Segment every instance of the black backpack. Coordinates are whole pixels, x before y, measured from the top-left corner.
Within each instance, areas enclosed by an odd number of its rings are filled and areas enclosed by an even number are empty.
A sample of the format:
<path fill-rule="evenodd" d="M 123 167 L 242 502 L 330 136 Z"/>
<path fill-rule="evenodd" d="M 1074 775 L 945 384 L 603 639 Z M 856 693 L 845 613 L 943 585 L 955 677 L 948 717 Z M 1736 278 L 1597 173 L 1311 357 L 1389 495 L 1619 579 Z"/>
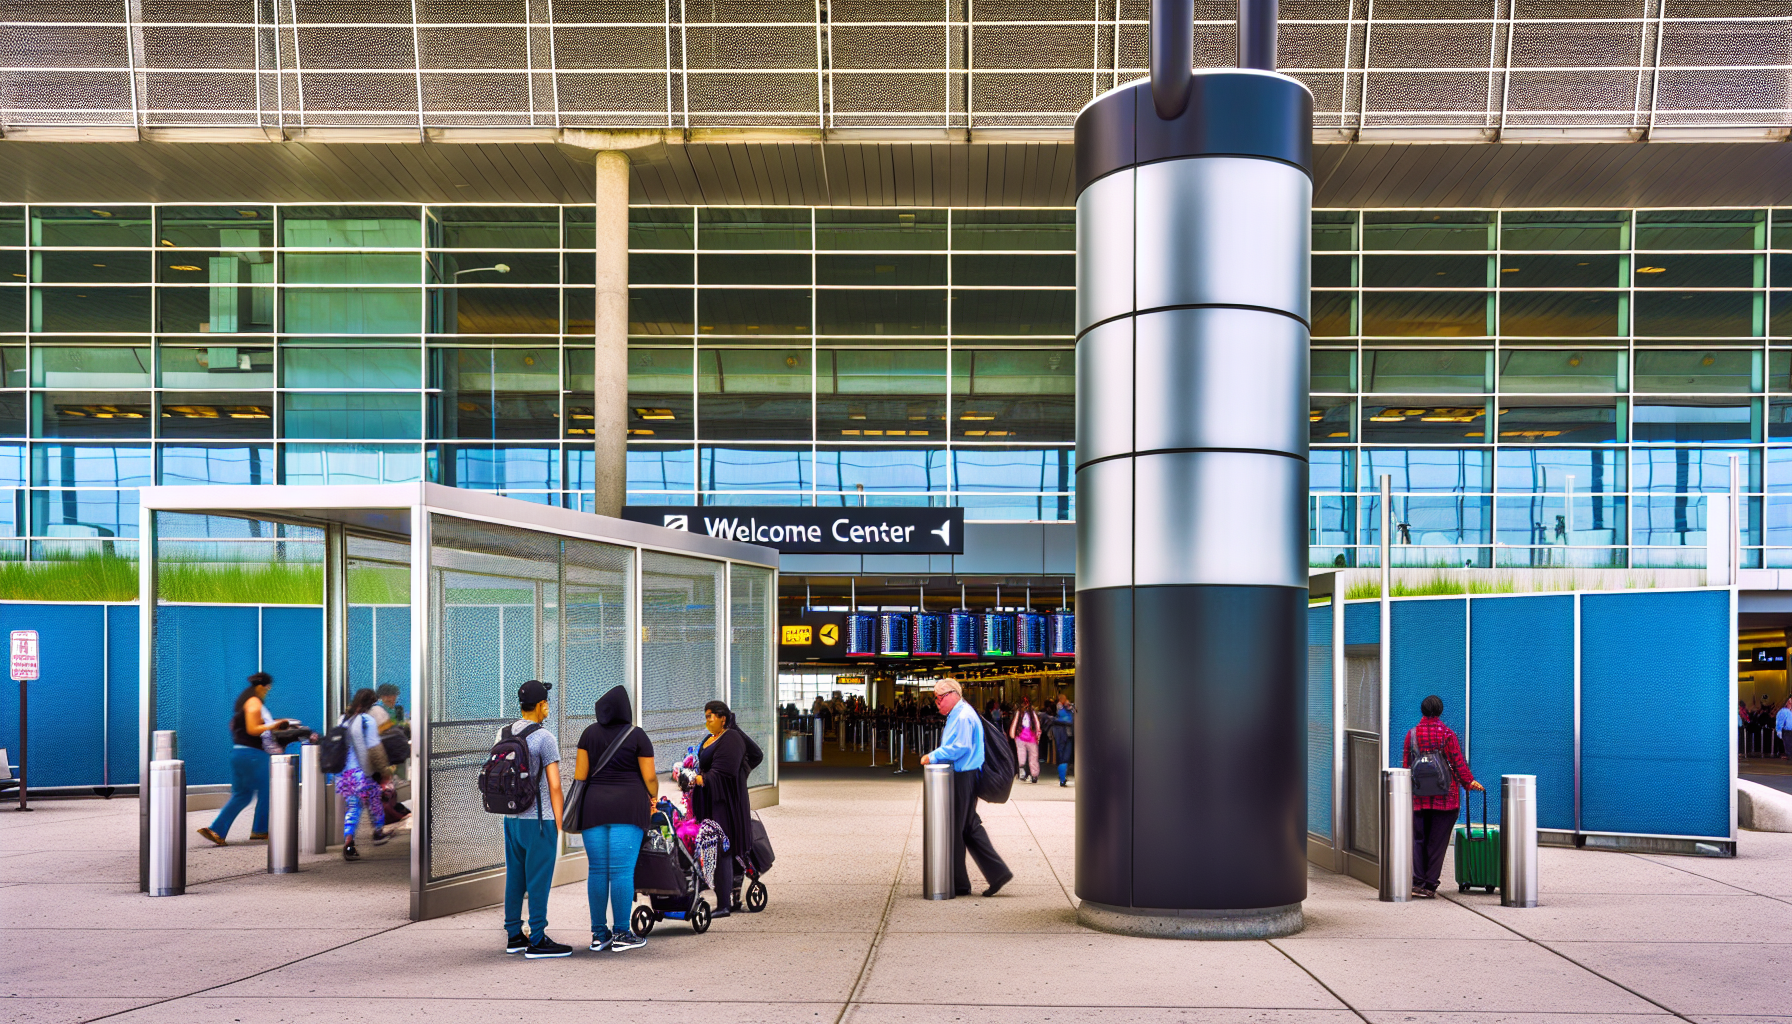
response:
<path fill-rule="evenodd" d="M 1411 767 L 1411 788 L 1413 797 L 1442 797 L 1450 793 L 1453 787 L 1452 774 L 1442 750 L 1417 751 L 1416 737 L 1408 736 L 1408 742 L 1416 754 Z"/>
<path fill-rule="evenodd" d="M 479 774 L 478 787 L 483 796 L 484 810 L 496 814 L 520 814 L 534 807 L 538 792 L 538 783 L 531 764 L 526 738 L 542 726 L 538 723 L 533 723 L 513 734 L 513 725 L 504 727 Z"/>
<path fill-rule="evenodd" d="M 327 731 L 319 741 L 321 770 L 325 773 L 333 774 L 342 772 L 346 766 L 349 744 L 345 723 L 339 723 Z"/>
<path fill-rule="evenodd" d="M 985 802 L 995 804 L 1005 803 L 1009 798 L 1017 770 L 1015 752 L 1005 732 L 988 719 L 982 718 L 982 729 L 984 740 L 984 760 L 978 783 L 977 798 Z"/>

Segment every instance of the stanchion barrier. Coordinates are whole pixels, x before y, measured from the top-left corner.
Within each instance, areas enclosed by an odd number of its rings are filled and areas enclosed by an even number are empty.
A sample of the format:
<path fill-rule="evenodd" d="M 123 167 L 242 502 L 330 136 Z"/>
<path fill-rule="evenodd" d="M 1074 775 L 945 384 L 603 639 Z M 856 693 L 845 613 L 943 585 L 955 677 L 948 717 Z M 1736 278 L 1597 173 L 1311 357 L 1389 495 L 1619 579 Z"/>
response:
<path fill-rule="evenodd" d="M 300 746 L 300 774 L 299 847 L 302 852 L 315 855 L 326 853 L 329 839 L 329 801 L 324 772 L 321 767 L 321 747 L 307 743 Z"/>
<path fill-rule="evenodd" d="M 1536 776 L 1532 775 L 1504 775 L 1501 780 L 1502 798 L 1501 833 L 1501 905 L 1508 907 L 1530 908 L 1538 906 L 1538 862 Z"/>
<path fill-rule="evenodd" d="M 175 760 L 179 758 L 177 734 L 174 730 L 157 730 L 152 733 L 152 761 Z"/>
<path fill-rule="evenodd" d="M 1386 767 L 1381 774 L 1380 873 L 1379 899 L 1384 902 L 1406 902 L 1410 900 L 1413 881 L 1413 810 L 1410 769 Z"/>
<path fill-rule="evenodd" d="M 269 831 L 267 870 L 271 875 L 298 872 L 299 828 L 298 756 L 282 754 L 270 757 Z"/>
<path fill-rule="evenodd" d="M 823 760 L 823 756 L 825 733 L 825 719 L 819 715 L 813 717 L 811 725 L 812 735 L 812 760 L 819 762 Z"/>
<path fill-rule="evenodd" d="M 151 761 L 148 795 L 150 801 L 149 866 L 148 895 L 157 897 L 183 895 L 186 887 L 186 785 L 183 761 L 175 759 Z"/>
<path fill-rule="evenodd" d="M 895 770 L 893 774 L 907 774 L 906 763 L 906 728 L 897 728 L 894 733 L 895 748 L 892 759 L 895 765 Z"/>
<path fill-rule="evenodd" d="M 930 900 L 954 899 L 952 856 L 954 835 L 952 777 L 952 766 L 945 764 L 930 764 L 923 767 L 923 898 Z"/>

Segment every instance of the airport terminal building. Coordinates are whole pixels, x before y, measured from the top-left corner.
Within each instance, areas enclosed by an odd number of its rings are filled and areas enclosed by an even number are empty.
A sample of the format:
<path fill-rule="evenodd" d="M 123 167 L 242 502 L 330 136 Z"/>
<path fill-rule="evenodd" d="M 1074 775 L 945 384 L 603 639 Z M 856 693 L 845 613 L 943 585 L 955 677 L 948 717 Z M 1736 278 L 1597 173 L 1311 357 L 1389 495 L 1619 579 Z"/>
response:
<path fill-rule="evenodd" d="M 625 3 L 173 1 L 153 4 L 13 4 L 4 17 L 0 216 L 0 555 L 27 563 L 8 598 L 115 600 L 102 562 L 134 556 L 144 485 L 435 482 L 590 512 L 648 507 L 961 509 L 956 546 L 786 551 L 781 571 L 784 608 L 942 602 L 1055 608 L 1074 585 L 1077 228 L 1072 123 L 1089 100 L 1146 72 L 1147 4 L 1127 0 Z M 1714 3 L 1676 9 L 1657 0 L 1547 6 L 1287 0 L 1278 65 L 1314 94 L 1309 554 L 1315 568 L 1377 564 L 1380 476 L 1392 477 L 1392 558 L 1410 568 L 1697 570 L 1705 566 L 1707 495 L 1729 494 L 1738 460 L 1745 568 L 1792 567 L 1792 7 Z M 1233 5 L 1196 4 L 1196 64 L 1231 63 Z"/>

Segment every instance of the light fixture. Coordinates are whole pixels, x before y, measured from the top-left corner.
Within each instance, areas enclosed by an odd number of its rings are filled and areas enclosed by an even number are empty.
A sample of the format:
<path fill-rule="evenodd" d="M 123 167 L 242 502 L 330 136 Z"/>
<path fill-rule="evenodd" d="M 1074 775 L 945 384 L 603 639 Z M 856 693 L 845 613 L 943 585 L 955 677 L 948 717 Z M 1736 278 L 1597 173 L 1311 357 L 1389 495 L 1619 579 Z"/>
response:
<path fill-rule="evenodd" d="M 182 264 L 180 265 L 172 265 L 168 268 L 173 271 L 192 272 L 198 272 L 201 268 L 195 265 Z"/>
<path fill-rule="evenodd" d="M 663 421 L 675 420 L 675 416 L 672 410 L 663 408 L 638 408 L 634 411 L 641 420 Z"/>
<path fill-rule="evenodd" d="M 97 209 L 93 209 L 89 211 L 100 218 L 110 218 L 114 216 L 112 212 L 105 210 Z"/>
<path fill-rule="evenodd" d="M 1665 272 L 1667 268 L 1663 267 L 1646 266 L 1638 268 L 1637 273 L 1642 274 L 1655 274 Z"/>
<path fill-rule="evenodd" d="M 1515 268 L 1510 267 L 1506 268 L 1502 268 L 1500 272 L 1503 273 L 1507 273 L 1520 272 L 1522 268 Z"/>

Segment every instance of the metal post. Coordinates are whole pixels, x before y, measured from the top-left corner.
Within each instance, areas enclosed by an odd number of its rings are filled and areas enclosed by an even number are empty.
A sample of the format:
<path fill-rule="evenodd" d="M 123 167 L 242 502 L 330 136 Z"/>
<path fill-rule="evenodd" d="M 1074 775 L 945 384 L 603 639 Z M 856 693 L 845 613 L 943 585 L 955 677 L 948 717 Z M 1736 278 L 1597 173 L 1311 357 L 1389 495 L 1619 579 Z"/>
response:
<path fill-rule="evenodd" d="M 813 719 L 812 724 L 813 744 L 811 753 L 813 761 L 818 762 L 822 761 L 825 735 L 825 720 L 823 716 L 817 714 Z"/>
<path fill-rule="evenodd" d="M 268 874 L 294 873 L 298 871 L 299 825 L 298 756 L 281 754 L 270 758 Z"/>
<path fill-rule="evenodd" d="M 27 703 L 27 681 L 22 679 L 17 682 L 19 693 L 19 718 L 18 799 L 16 811 L 30 811 L 28 804 L 27 752 L 28 738 Z"/>
<path fill-rule="evenodd" d="M 153 746 L 152 761 L 178 760 L 178 742 L 176 730 L 155 730 L 153 734 Z"/>
<path fill-rule="evenodd" d="M 326 854 L 329 838 L 329 805 L 321 762 L 321 747 L 306 742 L 299 747 L 300 771 L 299 849 L 305 854 Z"/>
<path fill-rule="evenodd" d="M 186 786 L 183 760 L 168 759 L 151 761 L 148 781 L 149 829 L 149 875 L 146 890 L 150 896 L 175 896 L 184 894 L 186 886 Z"/>
<path fill-rule="evenodd" d="M 1413 884 L 1413 815 L 1410 769 L 1385 767 L 1382 771 L 1380 850 L 1380 884 L 1379 899 L 1384 902 L 1408 902 Z"/>
<path fill-rule="evenodd" d="M 923 898 L 930 900 L 948 900 L 955 898 L 952 858 L 953 846 L 953 768 L 947 764 L 930 764 L 923 767 Z"/>
<path fill-rule="evenodd" d="M 1503 775 L 1501 780 L 1502 798 L 1501 829 L 1501 905 L 1508 907 L 1536 907 L 1538 903 L 1538 861 L 1536 779 L 1535 775 Z"/>
<path fill-rule="evenodd" d="M 1733 454 L 1728 457 L 1729 468 L 1730 518 L 1727 541 L 1730 571 L 1727 583 L 1732 587 L 1740 584 L 1741 537 L 1744 521 L 1738 456 Z"/>
<path fill-rule="evenodd" d="M 906 774 L 906 726 L 900 725 L 893 730 L 893 744 L 892 759 L 896 766 L 893 774 Z"/>

